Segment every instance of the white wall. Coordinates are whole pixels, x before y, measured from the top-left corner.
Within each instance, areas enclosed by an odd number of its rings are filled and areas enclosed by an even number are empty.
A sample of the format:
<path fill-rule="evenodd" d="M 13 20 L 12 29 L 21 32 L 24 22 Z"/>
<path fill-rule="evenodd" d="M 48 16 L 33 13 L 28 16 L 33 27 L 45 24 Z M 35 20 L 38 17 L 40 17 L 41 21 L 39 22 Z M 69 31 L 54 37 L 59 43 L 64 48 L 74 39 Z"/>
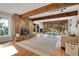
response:
<path fill-rule="evenodd" d="M 76 28 L 77 20 L 77 16 L 73 16 L 72 18 L 68 20 L 68 31 L 73 34 L 74 32 L 76 35 L 77 31 L 77 26 Z M 71 23 L 71 27 L 70 25 Z"/>
<path fill-rule="evenodd" d="M 11 34 L 12 28 L 12 15 L 8 13 L 0 11 L 0 17 L 4 17 L 8 19 L 9 21 L 9 28 L 10 32 L 9 30 L 9 36 L 4 37 L 0 37 L 0 42 L 11 40 L 12 36 L 12 32 Z"/>

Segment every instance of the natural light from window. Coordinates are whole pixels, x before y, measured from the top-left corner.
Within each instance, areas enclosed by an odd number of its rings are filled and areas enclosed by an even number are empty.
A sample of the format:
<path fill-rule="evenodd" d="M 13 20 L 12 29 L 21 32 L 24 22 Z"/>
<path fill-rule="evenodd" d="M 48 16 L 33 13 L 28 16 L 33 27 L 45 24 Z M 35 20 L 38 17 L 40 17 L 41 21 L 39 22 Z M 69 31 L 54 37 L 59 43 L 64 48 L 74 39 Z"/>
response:
<path fill-rule="evenodd" d="M 8 27 L 9 29 L 8 23 L 9 23 L 8 19 L 4 18 L 5 17 L 0 17 L 0 36 L 5 36 L 9 34 L 9 30 Z"/>
<path fill-rule="evenodd" d="M 0 45 L 0 56 L 10 56 L 14 55 L 18 52 L 16 48 L 12 45 L 7 43 L 8 44 L 4 44 Z"/>

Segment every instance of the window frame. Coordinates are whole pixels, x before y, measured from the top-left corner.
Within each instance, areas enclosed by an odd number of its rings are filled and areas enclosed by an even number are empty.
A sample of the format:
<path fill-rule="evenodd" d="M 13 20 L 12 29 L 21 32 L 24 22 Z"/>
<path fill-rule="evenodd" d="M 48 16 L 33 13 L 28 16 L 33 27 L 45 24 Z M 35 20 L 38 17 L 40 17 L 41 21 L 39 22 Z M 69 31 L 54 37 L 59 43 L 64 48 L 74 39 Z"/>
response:
<path fill-rule="evenodd" d="M 8 20 L 8 35 L 5 35 L 5 34 L 1 36 L 0 37 L 0 38 L 9 37 L 10 35 L 10 27 L 9 23 L 10 25 L 10 20 L 8 18 L 2 17 L 0 18 L 5 18 L 3 19 Z M 4 30 L 3 29 L 3 31 L 4 31 Z"/>

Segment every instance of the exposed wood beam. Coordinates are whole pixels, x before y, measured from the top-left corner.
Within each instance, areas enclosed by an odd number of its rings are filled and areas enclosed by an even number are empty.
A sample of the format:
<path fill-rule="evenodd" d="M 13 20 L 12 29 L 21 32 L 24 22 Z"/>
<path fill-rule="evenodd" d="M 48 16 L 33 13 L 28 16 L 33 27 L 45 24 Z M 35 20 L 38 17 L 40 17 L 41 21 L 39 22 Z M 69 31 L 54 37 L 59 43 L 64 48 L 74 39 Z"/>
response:
<path fill-rule="evenodd" d="M 42 22 L 45 24 L 57 24 L 55 23 L 60 24 L 60 23 L 64 24 L 68 22 L 67 18 L 66 20 L 64 20 L 54 21 Z"/>
<path fill-rule="evenodd" d="M 79 3 L 53 3 L 48 5 L 47 5 L 34 10 L 27 12 L 23 14 L 21 14 L 21 17 L 27 17 L 31 16 L 42 13 L 52 10 L 54 10 L 60 8 L 66 7 L 74 5 L 77 5 Z"/>
<path fill-rule="evenodd" d="M 55 18 L 64 17 L 71 16 L 78 15 L 78 11 L 73 11 L 69 12 L 58 14 L 46 16 L 35 18 L 31 19 L 34 21 L 42 20 L 47 19 Z"/>

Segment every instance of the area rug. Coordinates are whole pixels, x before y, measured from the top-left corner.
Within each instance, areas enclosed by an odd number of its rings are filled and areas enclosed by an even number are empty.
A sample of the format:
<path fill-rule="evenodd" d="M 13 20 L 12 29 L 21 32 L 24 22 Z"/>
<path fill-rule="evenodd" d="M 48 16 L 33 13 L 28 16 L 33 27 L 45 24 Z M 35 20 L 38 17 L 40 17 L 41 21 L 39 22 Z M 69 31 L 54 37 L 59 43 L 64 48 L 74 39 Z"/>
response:
<path fill-rule="evenodd" d="M 18 42 L 16 44 L 22 47 L 23 48 L 24 48 L 32 52 L 41 56 L 46 56 L 51 55 L 51 52 L 55 50 L 57 42 L 59 39 L 59 37 L 54 37 L 42 34 L 40 35 L 39 35 L 36 37 L 26 40 Z"/>

